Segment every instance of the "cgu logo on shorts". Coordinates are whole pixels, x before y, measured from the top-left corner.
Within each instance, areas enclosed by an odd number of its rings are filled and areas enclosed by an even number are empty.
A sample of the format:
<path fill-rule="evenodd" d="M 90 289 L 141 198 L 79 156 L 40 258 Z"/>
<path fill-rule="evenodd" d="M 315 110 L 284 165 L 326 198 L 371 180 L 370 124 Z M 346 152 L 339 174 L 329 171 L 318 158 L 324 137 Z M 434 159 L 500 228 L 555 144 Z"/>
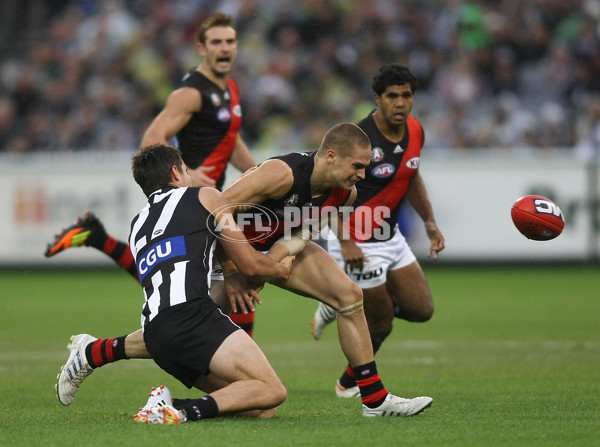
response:
<path fill-rule="evenodd" d="M 140 282 L 158 265 L 164 261 L 179 256 L 186 255 L 185 236 L 177 236 L 162 240 L 153 245 L 150 249 L 145 252 L 143 256 L 138 258 L 136 264 Z"/>
<path fill-rule="evenodd" d="M 547 200 L 540 199 L 536 199 L 533 201 L 535 209 L 537 213 L 554 215 L 564 221 L 560 208 L 554 203 Z"/>

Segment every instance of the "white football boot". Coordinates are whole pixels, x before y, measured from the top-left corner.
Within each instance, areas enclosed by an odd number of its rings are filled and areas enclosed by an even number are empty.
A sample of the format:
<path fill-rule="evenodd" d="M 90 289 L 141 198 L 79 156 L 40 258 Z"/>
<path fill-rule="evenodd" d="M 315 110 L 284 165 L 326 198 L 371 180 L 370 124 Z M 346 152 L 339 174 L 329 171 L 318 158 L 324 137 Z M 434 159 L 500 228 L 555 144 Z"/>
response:
<path fill-rule="evenodd" d="M 327 325 L 336 320 L 336 311 L 331 307 L 325 304 L 320 302 L 316 311 L 313 318 L 313 321 L 311 322 L 312 328 L 311 332 L 315 340 L 319 340 L 322 335 L 324 330 Z"/>
<path fill-rule="evenodd" d="M 148 413 L 151 412 L 155 413 L 154 418 L 155 419 L 160 416 L 156 410 L 162 407 L 172 406 L 173 400 L 170 390 L 166 386 L 162 385 L 158 387 L 153 387 L 151 391 L 148 395 L 149 397 L 147 402 L 143 407 L 139 408 L 139 412 L 134 417 L 135 422 L 152 423 L 157 423 L 155 422 L 148 422 Z"/>
<path fill-rule="evenodd" d="M 57 382 L 55 386 L 57 393 L 57 397 L 61 404 L 67 406 L 71 404 L 74 399 L 75 395 L 84 379 L 88 377 L 93 371 L 87 360 L 85 353 L 85 349 L 89 343 L 93 342 L 98 339 L 88 334 L 79 334 L 71 337 L 71 342 L 66 348 L 70 350 L 70 354 L 66 364 L 61 367 L 61 370 L 57 376 Z"/>
<path fill-rule="evenodd" d="M 431 406 L 433 401 L 432 397 L 422 396 L 411 399 L 408 399 L 396 396 L 389 393 L 382 404 L 375 408 L 370 408 L 363 404 L 363 416 L 368 417 L 406 416 L 413 416 L 422 412 Z"/>
<path fill-rule="evenodd" d="M 134 415 L 135 422 L 148 424 L 169 425 L 179 424 L 187 421 L 182 412 L 169 405 L 164 405 L 162 406 L 156 406 L 139 412 L 138 414 Z"/>

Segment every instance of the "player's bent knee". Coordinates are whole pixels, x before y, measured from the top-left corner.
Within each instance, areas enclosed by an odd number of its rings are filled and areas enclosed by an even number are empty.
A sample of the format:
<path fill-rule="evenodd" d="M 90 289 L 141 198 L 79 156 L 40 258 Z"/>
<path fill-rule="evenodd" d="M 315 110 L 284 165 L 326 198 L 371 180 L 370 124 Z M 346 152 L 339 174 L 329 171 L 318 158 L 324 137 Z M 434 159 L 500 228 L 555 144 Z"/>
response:
<path fill-rule="evenodd" d="M 432 304 L 431 306 L 422 306 L 416 309 L 412 309 L 410 312 L 406 312 L 406 315 L 402 315 L 399 317 L 408 320 L 406 321 L 415 322 L 425 322 L 429 321 L 432 317 L 434 312 L 434 308 Z"/>
<path fill-rule="evenodd" d="M 330 305 L 338 310 L 349 307 L 363 300 L 363 294 L 361 288 L 355 283 L 350 280 L 342 286 L 337 289 L 336 297 L 331 297 L 336 301 Z"/>
<path fill-rule="evenodd" d="M 434 311 L 434 307 L 432 302 L 429 303 L 424 305 L 418 310 L 417 315 L 417 321 L 420 322 L 424 322 L 428 321 L 432 318 Z"/>
<path fill-rule="evenodd" d="M 287 398 L 287 390 L 283 384 L 280 382 L 276 384 L 270 384 L 269 394 L 265 396 L 266 401 L 264 406 L 267 408 L 273 408 L 277 407 L 283 403 Z"/>

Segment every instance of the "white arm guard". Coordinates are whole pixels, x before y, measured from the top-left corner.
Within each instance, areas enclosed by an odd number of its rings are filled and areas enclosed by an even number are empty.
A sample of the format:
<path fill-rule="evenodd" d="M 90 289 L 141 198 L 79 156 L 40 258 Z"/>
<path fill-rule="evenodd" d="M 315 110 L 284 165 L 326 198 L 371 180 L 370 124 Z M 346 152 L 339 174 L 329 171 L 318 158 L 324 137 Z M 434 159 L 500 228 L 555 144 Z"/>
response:
<path fill-rule="evenodd" d="M 310 229 L 303 227 L 302 229 L 295 231 L 289 239 L 284 236 L 277 240 L 274 245 L 278 244 L 282 245 L 287 248 L 292 256 L 302 251 L 311 240 L 312 238 L 312 233 Z"/>

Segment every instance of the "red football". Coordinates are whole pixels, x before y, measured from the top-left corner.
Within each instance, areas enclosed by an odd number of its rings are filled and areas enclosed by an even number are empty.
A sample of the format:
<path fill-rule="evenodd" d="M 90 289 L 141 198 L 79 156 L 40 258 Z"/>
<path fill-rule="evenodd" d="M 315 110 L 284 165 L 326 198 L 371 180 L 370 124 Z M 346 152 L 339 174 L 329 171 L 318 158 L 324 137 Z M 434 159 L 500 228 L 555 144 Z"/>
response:
<path fill-rule="evenodd" d="M 511 214 L 513 222 L 518 230 L 529 239 L 540 241 L 544 241 L 553 239 L 560 235 L 564 227 L 564 220 L 563 215 L 559 207 L 552 201 L 544 196 L 536 195 L 528 195 L 517 199 L 512 207 Z"/>

